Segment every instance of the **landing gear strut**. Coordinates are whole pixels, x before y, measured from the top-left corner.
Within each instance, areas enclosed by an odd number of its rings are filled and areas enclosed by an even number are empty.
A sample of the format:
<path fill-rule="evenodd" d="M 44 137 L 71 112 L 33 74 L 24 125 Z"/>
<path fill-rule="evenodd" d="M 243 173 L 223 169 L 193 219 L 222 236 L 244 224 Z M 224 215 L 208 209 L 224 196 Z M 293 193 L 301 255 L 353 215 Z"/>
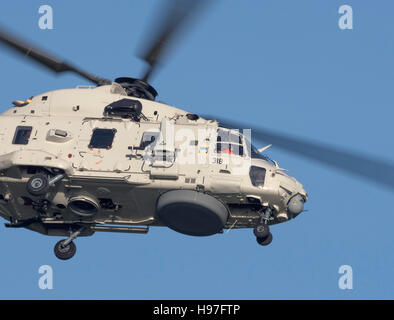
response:
<path fill-rule="evenodd" d="M 262 213 L 260 222 L 254 229 L 254 234 L 258 243 L 259 244 L 263 246 L 269 245 L 272 241 L 273 237 L 271 231 L 270 233 L 268 222 L 273 219 L 272 215 L 272 211 L 270 208 L 266 208 Z"/>
<path fill-rule="evenodd" d="M 76 251 L 76 246 L 73 240 L 76 239 L 85 228 L 86 227 L 81 227 L 80 229 L 70 234 L 69 238 L 57 242 L 54 248 L 54 252 L 56 257 L 62 260 L 66 260 L 70 259 L 75 255 Z"/>

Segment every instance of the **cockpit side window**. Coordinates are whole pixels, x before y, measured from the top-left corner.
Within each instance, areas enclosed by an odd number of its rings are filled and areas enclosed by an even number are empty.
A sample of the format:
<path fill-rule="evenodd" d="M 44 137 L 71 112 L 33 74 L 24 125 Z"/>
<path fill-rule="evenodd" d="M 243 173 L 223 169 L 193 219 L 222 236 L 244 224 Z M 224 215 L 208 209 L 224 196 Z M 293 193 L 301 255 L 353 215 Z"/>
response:
<path fill-rule="evenodd" d="M 250 172 L 249 173 L 252 184 L 256 187 L 263 187 L 265 182 L 266 170 L 265 168 L 255 166 L 251 166 L 250 168 Z"/>
<path fill-rule="evenodd" d="M 244 154 L 244 150 L 242 136 L 236 133 L 235 133 L 228 131 L 219 129 L 218 131 L 216 148 L 216 152 L 219 153 L 229 154 L 243 156 Z"/>
<path fill-rule="evenodd" d="M 31 135 L 32 129 L 32 127 L 22 126 L 18 126 L 16 129 L 16 131 L 13 140 L 13 144 L 22 145 L 26 145 L 29 143 L 29 139 Z"/>

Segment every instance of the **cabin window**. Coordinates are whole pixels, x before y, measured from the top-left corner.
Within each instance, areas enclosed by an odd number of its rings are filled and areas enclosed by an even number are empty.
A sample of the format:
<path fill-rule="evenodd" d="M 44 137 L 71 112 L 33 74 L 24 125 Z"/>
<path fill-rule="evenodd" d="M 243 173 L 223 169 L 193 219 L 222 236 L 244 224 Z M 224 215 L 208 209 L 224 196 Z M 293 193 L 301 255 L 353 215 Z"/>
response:
<path fill-rule="evenodd" d="M 113 141 L 117 130 L 115 129 L 107 129 L 95 128 L 93 132 L 90 143 L 89 144 L 89 148 L 107 149 L 111 149 L 112 147 Z"/>
<path fill-rule="evenodd" d="M 217 143 L 217 153 L 230 154 L 243 156 L 244 154 L 244 150 L 242 145 L 237 145 L 225 143 Z"/>
<path fill-rule="evenodd" d="M 14 134 L 13 144 L 23 145 L 27 145 L 29 141 L 30 135 L 31 137 L 32 127 L 22 126 L 18 126 L 16 129 L 15 136 Z"/>
<path fill-rule="evenodd" d="M 243 156 L 244 154 L 244 149 L 241 135 L 228 131 L 222 130 L 218 130 L 217 143 L 216 148 L 216 152 L 219 153 L 237 155 Z"/>
<path fill-rule="evenodd" d="M 140 145 L 137 149 L 139 150 L 143 150 L 149 145 L 155 142 L 159 138 L 160 134 L 160 132 L 144 132 Z"/>

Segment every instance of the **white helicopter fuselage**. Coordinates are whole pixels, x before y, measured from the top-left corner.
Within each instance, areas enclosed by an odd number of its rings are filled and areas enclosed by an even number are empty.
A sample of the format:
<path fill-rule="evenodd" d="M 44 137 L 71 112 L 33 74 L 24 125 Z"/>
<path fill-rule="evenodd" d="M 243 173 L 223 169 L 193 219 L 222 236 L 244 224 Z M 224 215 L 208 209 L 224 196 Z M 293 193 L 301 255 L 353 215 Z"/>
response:
<path fill-rule="evenodd" d="M 90 226 L 81 235 L 90 235 L 96 231 L 122 231 L 115 226 L 169 226 L 157 216 L 158 202 L 161 196 L 170 190 L 188 190 L 208 195 L 218 200 L 228 210 L 223 228 L 252 228 L 261 222 L 264 208 L 271 208 L 270 224 L 286 221 L 298 215 L 303 209 L 289 209 L 293 201 L 306 202 L 307 195 L 301 184 L 278 168 L 277 164 L 261 157 L 252 156 L 252 148 L 243 134 L 219 126 L 218 122 L 188 115 L 186 111 L 157 102 L 127 96 L 119 85 L 115 83 L 110 85 L 53 91 L 39 95 L 24 105 L 11 107 L 0 116 L 0 215 L 15 225 L 22 222 L 23 227 L 48 235 L 69 235 L 70 227 L 76 224 Z M 137 119 L 105 113 L 105 107 L 123 99 L 138 101 L 142 106 L 141 118 Z M 35 197 L 27 192 L 26 185 L 31 177 L 41 171 L 58 178 L 43 196 Z M 252 182 L 251 169 L 257 167 L 264 171 L 263 183 Z M 219 131 L 227 133 L 231 142 L 217 139 Z M 217 144 L 230 146 L 235 149 L 223 150 Z M 45 203 L 37 204 L 44 199 Z"/>

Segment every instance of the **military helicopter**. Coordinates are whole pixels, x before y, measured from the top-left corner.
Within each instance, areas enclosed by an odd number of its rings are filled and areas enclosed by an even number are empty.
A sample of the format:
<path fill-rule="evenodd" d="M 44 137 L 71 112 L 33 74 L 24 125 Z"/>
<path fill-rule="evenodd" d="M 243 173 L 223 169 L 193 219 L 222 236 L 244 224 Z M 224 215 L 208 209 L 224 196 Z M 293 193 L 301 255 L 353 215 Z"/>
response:
<path fill-rule="evenodd" d="M 160 25 L 142 55 L 149 67 L 140 78 L 121 77 L 112 81 L 100 78 L 33 47 L 0 28 L 0 42 L 56 73 L 72 72 L 94 83 L 94 87 L 90 86 L 46 92 L 25 100 L 14 101 L 12 107 L 0 115 L 0 216 L 7 220 L 6 228 L 25 228 L 45 235 L 67 237 L 56 243 L 54 250 L 56 257 L 63 260 L 71 259 L 76 253 L 75 238 L 82 236 L 90 236 L 97 232 L 114 232 L 146 234 L 151 226 L 164 226 L 186 235 L 207 236 L 222 233 L 224 229 L 252 228 L 259 245 L 269 245 L 273 238 L 269 226 L 294 219 L 303 212 L 308 196 L 302 185 L 264 153 L 270 145 L 258 150 L 252 145 L 250 132 L 236 129 L 249 127 L 234 121 L 204 117 L 155 101 L 158 93 L 149 83 L 151 77 L 174 35 L 184 28 L 187 21 L 204 7 L 206 0 L 174 1 L 165 14 Z M 382 161 L 370 159 L 316 143 L 282 135 L 259 128 L 251 128 L 254 140 L 273 144 L 277 147 L 363 177 L 394 188 L 393 166 Z"/>

